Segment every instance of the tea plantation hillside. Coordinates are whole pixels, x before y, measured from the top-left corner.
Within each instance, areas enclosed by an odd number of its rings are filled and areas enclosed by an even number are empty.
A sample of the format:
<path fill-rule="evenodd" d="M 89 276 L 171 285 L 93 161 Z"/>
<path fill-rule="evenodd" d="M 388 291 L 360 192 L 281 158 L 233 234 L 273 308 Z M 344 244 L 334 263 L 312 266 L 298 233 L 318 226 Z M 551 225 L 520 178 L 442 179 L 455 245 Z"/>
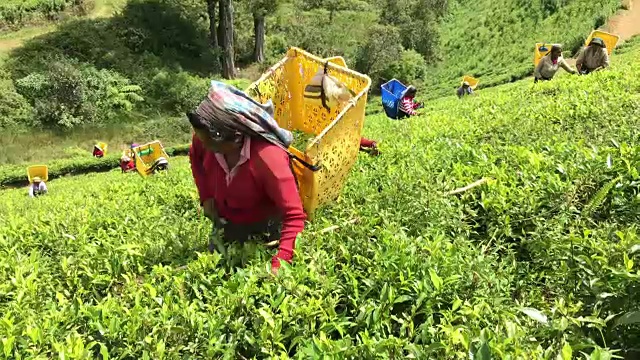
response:
<path fill-rule="evenodd" d="M 567 76 L 536 86 L 526 81 L 480 92 L 477 97 L 461 99 L 447 98 L 430 104 L 423 115 L 409 121 L 390 121 L 380 114 L 368 118 L 364 135 L 381 141 L 381 157 L 361 155 L 338 202 L 321 210 L 299 239 L 293 267 L 284 267 L 275 279 L 266 273 L 270 255 L 258 247 L 230 248 L 226 256 L 204 254 L 210 224 L 199 215 L 197 198 L 186 158 L 173 158 L 171 171 L 144 180 L 118 171 L 52 180 L 49 195 L 35 200 L 26 198 L 26 189 L 0 191 L 0 358 L 88 358 L 147 359 L 219 358 L 454 359 L 540 359 L 611 359 L 612 354 L 634 359 L 640 353 L 640 287 L 639 192 L 640 46 L 622 49 L 615 57 L 612 70 L 585 77 Z M 484 177 L 487 183 L 454 195 L 444 194 Z"/>
<path fill-rule="evenodd" d="M 564 56 L 568 57 L 576 54 L 591 31 L 604 25 L 606 21 L 622 4 L 619 0 L 590 1 L 576 0 L 563 1 L 551 0 L 521 1 L 515 0 L 461 0 L 450 2 L 450 12 L 444 20 L 440 29 L 441 39 L 439 54 L 442 61 L 425 78 L 431 97 L 453 94 L 459 78 L 467 74 L 480 77 L 484 86 L 491 86 L 516 80 L 531 75 L 533 71 L 533 50 L 536 42 L 563 43 L 565 50 Z"/>

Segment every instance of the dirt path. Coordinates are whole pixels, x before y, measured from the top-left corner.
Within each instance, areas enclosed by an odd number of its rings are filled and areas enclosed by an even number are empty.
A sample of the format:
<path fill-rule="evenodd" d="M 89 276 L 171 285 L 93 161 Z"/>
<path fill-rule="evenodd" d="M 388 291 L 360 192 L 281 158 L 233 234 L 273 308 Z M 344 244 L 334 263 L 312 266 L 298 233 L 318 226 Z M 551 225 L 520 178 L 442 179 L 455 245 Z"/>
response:
<path fill-rule="evenodd" d="M 624 9 L 619 11 L 607 21 L 607 22 L 601 29 L 610 33 L 617 34 L 620 38 L 618 45 L 622 44 L 625 41 L 636 35 L 640 34 L 640 0 L 623 0 L 622 4 Z M 575 67 L 575 58 L 567 58 L 567 62 L 570 66 Z"/>
<path fill-rule="evenodd" d="M 635 35 L 640 34 L 640 0 L 624 0 L 622 6 L 628 10 L 621 10 L 609 20 L 605 26 L 603 27 L 605 31 L 620 35 L 620 42 L 623 42 Z"/>

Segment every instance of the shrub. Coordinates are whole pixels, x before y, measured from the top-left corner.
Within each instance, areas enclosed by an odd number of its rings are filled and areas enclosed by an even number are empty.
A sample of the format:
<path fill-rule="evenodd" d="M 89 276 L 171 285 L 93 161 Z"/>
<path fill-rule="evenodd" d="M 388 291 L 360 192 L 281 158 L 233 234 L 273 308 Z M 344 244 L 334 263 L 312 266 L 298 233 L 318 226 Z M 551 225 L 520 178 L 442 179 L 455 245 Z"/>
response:
<path fill-rule="evenodd" d="M 93 67 L 74 60 L 62 58 L 52 62 L 47 70 L 30 74 L 16 82 L 17 90 L 35 107 L 35 118 L 39 123 L 49 126 L 61 126 L 69 128 L 84 123 L 109 120 L 123 112 L 130 112 L 135 104 L 143 100 L 138 93 L 141 89 L 137 86 L 130 84 L 129 80 L 110 70 L 98 70 Z"/>
<path fill-rule="evenodd" d="M 209 85 L 209 80 L 183 72 L 176 73 L 164 71 L 160 71 L 151 79 L 150 88 L 146 91 L 154 101 L 152 105 L 172 113 L 177 113 L 181 114 L 194 107 L 201 101 L 207 90 Z"/>
<path fill-rule="evenodd" d="M 413 83 L 417 80 L 421 79 L 426 75 L 427 65 L 425 59 L 419 53 L 414 50 L 404 50 L 398 60 L 390 64 L 388 68 L 384 72 L 384 77 L 387 79 L 395 78 L 405 83 Z"/>
<path fill-rule="evenodd" d="M 400 40 L 400 35 L 398 29 L 392 26 L 376 25 L 370 28 L 366 43 L 359 49 L 356 59 L 356 69 L 363 73 L 369 74 L 374 84 L 380 84 L 384 79 L 385 73 L 391 66 L 395 62 L 401 57 L 403 50 Z"/>
<path fill-rule="evenodd" d="M 5 129 L 10 127 L 14 127 L 22 125 L 27 125 L 31 123 L 33 115 L 33 109 L 27 100 L 21 95 L 17 93 L 13 85 L 10 81 L 3 81 L 0 84 L 0 129 Z"/>

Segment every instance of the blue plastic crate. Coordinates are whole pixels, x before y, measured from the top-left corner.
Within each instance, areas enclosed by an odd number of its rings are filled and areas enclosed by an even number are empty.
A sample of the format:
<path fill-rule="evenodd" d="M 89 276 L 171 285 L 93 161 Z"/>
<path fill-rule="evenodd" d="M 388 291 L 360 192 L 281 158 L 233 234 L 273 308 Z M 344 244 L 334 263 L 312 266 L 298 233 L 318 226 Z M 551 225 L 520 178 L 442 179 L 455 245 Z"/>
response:
<path fill-rule="evenodd" d="M 389 118 L 396 119 L 399 117 L 399 112 L 398 108 L 402 95 L 407 88 L 406 86 L 396 79 L 393 79 L 386 83 L 381 86 L 382 98 L 382 104 L 386 114 Z"/>

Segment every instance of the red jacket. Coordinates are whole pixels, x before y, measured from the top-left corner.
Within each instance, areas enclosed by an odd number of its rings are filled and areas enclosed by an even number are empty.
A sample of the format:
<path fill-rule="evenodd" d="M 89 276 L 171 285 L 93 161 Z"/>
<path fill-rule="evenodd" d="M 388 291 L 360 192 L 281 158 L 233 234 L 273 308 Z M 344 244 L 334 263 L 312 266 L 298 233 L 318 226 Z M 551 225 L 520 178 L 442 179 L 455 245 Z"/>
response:
<path fill-rule="evenodd" d="M 135 164 L 133 159 L 132 159 L 127 162 L 126 161 L 122 161 L 120 162 L 120 166 L 123 172 L 130 171 L 128 170 L 132 170 L 135 168 Z"/>
<path fill-rule="evenodd" d="M 190 157 L 193 176 L 202 202 L 213 198 L 218 216 L 236 224 L 247 224 L 264 221 L 276 214 L 280 214 L 283 220 L 279 250 L 272 263 L 279 265 L 278 258 L 288 261 L 292 260 L 296 237 L 303 229 L 306 218 L 293 173 L 291 171 L 288 154 L 277 146 L 258 139 L 251 139 L 249 160 L 240 166 L 231 182 L 227 185 L 225 172 L 218 162 L 214 153 L 205 149 L 199 139 L 194 134 L 190 151 Z"/>

